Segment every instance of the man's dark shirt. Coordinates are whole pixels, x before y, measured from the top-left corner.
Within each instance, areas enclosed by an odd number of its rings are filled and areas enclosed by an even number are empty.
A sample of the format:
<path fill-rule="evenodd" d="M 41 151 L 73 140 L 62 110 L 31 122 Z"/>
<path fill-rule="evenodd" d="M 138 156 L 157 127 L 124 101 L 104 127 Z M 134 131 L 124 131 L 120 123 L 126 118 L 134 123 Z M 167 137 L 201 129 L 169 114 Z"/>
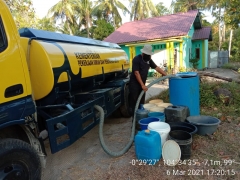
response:
<path fill-rule="evenodd" d="M 135 71 L 139 71 L 139 73 L 144 84 L 146 83 L 147 75 L 148 75 L 148 71 L 150 67 L 153 69 L 154 69 L 158 66 L 153 62 L 152 58 L 151 60 L 147 62 L 142 59 L 142 55 L 140 54 L 136 56 L 135 56 L 132 62 L 132 72 L 130 78 L 130 86 L 135 86 L 135 88 L 141 88 L 141 86 L 137 80 L 135 75 L 134 73 Z"/>

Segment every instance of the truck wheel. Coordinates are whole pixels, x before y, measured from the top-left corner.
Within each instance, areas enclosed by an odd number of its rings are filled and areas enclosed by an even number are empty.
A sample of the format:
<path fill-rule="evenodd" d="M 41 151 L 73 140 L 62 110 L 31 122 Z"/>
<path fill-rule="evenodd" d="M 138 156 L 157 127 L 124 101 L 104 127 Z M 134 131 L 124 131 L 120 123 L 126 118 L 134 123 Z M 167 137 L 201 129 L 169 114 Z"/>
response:
<path fill-rule="evenodd" d="M 124 89 L 124 103 L 121 107 L 120 105 L 120 111 L 122 115 L 122 116 L 127 118 L 131 117 L 131 116 L 128 110 L 129 108 L 129 87 L 127 84 Z"/>
<path fill-rule="evenodd" d="M 41 178 L 41 167 L 40 160 L 36 151 L 27 143 L 21 140 L 15 139 L 2 139 L 4 140 L 0 140 L 0 179 L 5 180 L 40 180 Z"/>

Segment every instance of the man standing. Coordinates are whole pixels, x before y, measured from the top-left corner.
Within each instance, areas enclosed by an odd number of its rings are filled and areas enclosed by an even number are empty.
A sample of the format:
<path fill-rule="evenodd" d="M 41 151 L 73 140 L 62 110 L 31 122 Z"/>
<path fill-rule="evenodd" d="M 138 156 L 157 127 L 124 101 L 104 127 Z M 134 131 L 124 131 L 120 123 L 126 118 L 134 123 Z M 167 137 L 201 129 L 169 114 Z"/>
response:
<path fill-rule="evenodd" d="M 137 100 L 142 90 L 144 90 L 146 92 L 148 89 L 145 85 L 148 73 L 149 68 L 155 69 L 158 72 L 164 76 L 167 75 L 165 71 L 164 71 L 159 67 L 155 64 L 151 58 L 151 55 L 153 55 L 152 48 L 152 46 L 147 44 L 141 50 L 142 54 L 135 56 L 132 62 L 132 72 L 130 77 L 129 88 L 129 93 L 130 91 L 129 98 L 129 112 L 132 116 L 134 115 L 134 111 Z M 145 92 L 141 99 L 140 104 L 144 104 L 145 100 Z"/>

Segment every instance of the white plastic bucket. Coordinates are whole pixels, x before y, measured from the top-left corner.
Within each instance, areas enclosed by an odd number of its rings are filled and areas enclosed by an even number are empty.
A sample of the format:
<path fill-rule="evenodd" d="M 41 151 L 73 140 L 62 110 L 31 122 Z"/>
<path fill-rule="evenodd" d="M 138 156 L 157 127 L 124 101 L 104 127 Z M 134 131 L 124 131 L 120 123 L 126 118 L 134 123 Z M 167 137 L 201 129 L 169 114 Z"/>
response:
<path fill-rule="evenodd" d="M 165 108 L 163 107 L 155 106 L 157 107 L 153 107 L 149 108 L 149 111 L 152 112 L 162 112 L 163 113 Z"/>
<path fill-rule="evenodd" d="M 161 138 L 161 142 L 162 148 L 164 144 L 168 138 L 168 137 L 170 130 L 170 125 L 168 123 L 162 122 L 152 122 L 148 124 L 148 129 L 154 131 L 158 132 Z"/>
<path fill-rule="evenodd" d="M 150 100 L 149 103 L 152 104 L 162 103 L 164 101 L 160 99 L 153 99 L 155 100 Z"/>
<path fill-rule="evenodd" d="M 159 106 L 163 103 L 165 102 L 158 102 L 154 104 L 157 106 Z"/>
<path fill-rule="evenodd" d="M 157 105 L 158 107 L 162 107 L 167 108 L 168 106 L 172 106 L 174 104 L 168 103 L 162 103 Z"/>
<path fill-rule="evenodd" d="M 158 107 L 154 104 L 148 103 L 143 105 L 144 109 L 149 110 L 154 107 Z"/>

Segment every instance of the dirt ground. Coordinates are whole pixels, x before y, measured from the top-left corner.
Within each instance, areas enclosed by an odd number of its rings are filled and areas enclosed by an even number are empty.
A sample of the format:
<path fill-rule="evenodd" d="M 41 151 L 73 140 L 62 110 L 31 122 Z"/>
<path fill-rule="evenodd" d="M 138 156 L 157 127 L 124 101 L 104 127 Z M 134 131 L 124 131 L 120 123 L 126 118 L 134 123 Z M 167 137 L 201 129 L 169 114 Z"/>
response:
<path fill-rule="evenodd" d="M 43 173 L 43 179 L 62 179 L 67 180 L 74 179 L 108 179 L 108 177 L 114 177 L 118 176 L 119 172 L 119 168 L 128 167 L 131 161 L 134 157 L 134 148 L 132 147 L 124 156 L 116 158 L 112 157 L 105 153 L 100 144 L 98 133 L 98 125 L 71 146 L 55 154 L 51 154 L 48 147 L 48 157 L 47 166 Z M 105 120 L 104 129 L 105 134 L 104 135 L 106 144 L 108 145 L 111 150 L 120 150 L 127 143 L 130 136 L 131 124 L 131 119 L 123 118 L 110 118 Z"/>
<path fill-rule="evenodd" d="M 239 151 L 240 143 L 240 119 L 235 118 L 221 122 L 216 133 L 211 136 L 205 136 L 193 135 L 192 154 L 189 160 L 181 162 L 174 167 L 167 166 L 162 159 L 154 166 L 146 165 L 136 162 L 135 149 L 134 142 L 133 144 L 127 153 L 120 157 L 112 157 L 105 153 L 100 144 L 98 133 L 98 125 L 69 147 L 55 154 L 51 154 L 48 142 L 45 142 L 48 155 L 46 167 L 43 171 L 43 180 L 103 180 L 107 179 L 122 180 L 136 180 L 143 179 L 149 180 L 158 179 L 163 180 L 178 179 L 222 179 L 226 180 L 233 179 L 240 179 L 240 155 Z M 104 133 L 105 141 L 111 150 L 117 151 L 124 147 L 129 140 L 132 122 L 130 118 L 121 118 L 111 117 L 105 120 L 104 129 Z"/>
<path fill-rule="evenodd" d="M 50 180 L 103 180 L 107 179 L 122 180 L 132 180 L 144 179 L 148 180 L 157 179 L 165 180 L 176 179 L 232 179 L 240 179 L 240 154 L 238 150 L 240 143 L 240 128 L 238 120 L 230 123 L 227 121 L 221 123 L 216 133 L 212 137 L 195 135 L 193 136 L 192 151 L 192 155 L 190 159 L 185 162 L 180 163 L 174 167 L 167 166 L 162 159 L 155 166 L 146 165 L 136 162 L 135 149 L 134 143 L 128 152 L 122 156 L 117 158 L 107 155 L 101 147 L 98 136 L 98 125 L 71 146 L 55 154 L 50 154 L 48 147 L 48 157 L 47 166 L 43 172 L 43 179 Z M 105 140 L 111 150 L 119 150 L 128 142 L 130 135 L 131 119 L 121 118 L 108 118 L 104 124 Z M 222 144 L 221 147 L 216 147 L 213 143 Z M 224 136 L 229 136 L 229 138 L 220 138 Z M 221 148 L 223 144 L 225 148 Z"/>

